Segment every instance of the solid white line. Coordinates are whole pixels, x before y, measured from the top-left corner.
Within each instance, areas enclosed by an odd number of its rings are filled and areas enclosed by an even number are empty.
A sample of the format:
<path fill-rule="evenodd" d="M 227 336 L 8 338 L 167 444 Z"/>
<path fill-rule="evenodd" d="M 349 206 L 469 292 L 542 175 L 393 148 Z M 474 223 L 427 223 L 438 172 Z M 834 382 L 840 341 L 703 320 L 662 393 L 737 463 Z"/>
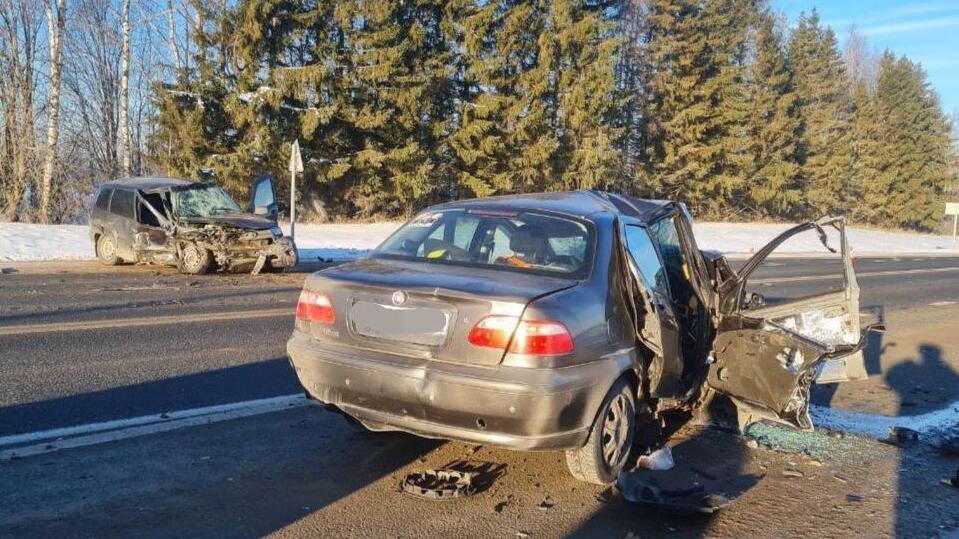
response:
<path fill-rule="evenodd" d="M 165 324 L 209 322 L 217 322 L 230 320 L 288 316 L 292 317 L 294 313 L 293 307 L 258 310 L 233 311 L 164 316 L 140 317 L 73 322 L 56 322 L 39 324 L 0 326 L 0 336 L 83 330 L 103 329 L 107 328 L 149 326 Z"/>
<path fill-rule="evenodd" d="M 171 412 L 165 414 L 144 416 L 15 435 L 0 438 L 0 461 L 55 451 L 61 449 L 80 447 L 173 430 L 262 414 L 305 405 L 309 401 L 301 394 L 296 394 Z"/>
<path fill-rule="evenodd" d="M 933 302 L 929 303 L 929 306 L 947 306 L 956 304 L 956 301 L 935 301 L 937 302 Z"/>

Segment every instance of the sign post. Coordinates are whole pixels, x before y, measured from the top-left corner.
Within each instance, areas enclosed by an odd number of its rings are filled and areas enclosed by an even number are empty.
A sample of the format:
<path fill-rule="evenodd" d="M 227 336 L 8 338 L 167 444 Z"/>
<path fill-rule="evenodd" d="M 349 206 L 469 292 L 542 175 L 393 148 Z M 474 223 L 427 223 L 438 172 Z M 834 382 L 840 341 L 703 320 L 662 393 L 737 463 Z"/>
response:
<path fill-rule="evenodd" d="M 290 239 L 295 244 L 296 185 L 296 174 L 304 171 L 298 139 L 292 144 L 289 166 L 289 170 L 291 174 L 290 197 Z"/>
<path fill-rule="evenodd" d="M 946 203 L 945 208 L 945 215 L 952 215 L 954 223 L 953 230 L 953 243 L 957 242 L 956 241 L 957 235 L 957 231 L 959 231 L 959 203 L 956 202 Z"/>

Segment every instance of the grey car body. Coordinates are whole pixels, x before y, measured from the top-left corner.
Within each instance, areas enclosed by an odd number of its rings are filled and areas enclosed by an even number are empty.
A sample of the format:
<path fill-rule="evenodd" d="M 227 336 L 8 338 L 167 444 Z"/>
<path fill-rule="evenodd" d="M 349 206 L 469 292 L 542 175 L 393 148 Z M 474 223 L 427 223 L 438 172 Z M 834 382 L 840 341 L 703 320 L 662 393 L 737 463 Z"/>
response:
<path fill-rule="evenodd" d="M 505 216 L 527 212 L 573 220 L 588 227 L 593 237 L 581 274 L 563 275 L 390 256 L 379 249 L 370 257 L 315 273 L 306 280 L 304 291 L 320 293 L 336 313 L 334 322 L 320 324 L 299 318 L 287 347 L 290 360 L 307 395 L 360 421 L 370 430 L 401 430 L 424 436 L 531 450 L 566 450 L 571 471 L 581 479 L 608 484 L 618 471 L 611 464 L 606 474 L 586 475 L 576 453 L 589 446 L 592 432 L 608 427 L 612 394 L 624 386 L 629 394 L 624 410 L 631 414 L 698 407 L 712 391 L 728 394 L 737 405 L 743 425 L 764 417 L 809 430 L 809 386 L 818 374 L 836 381 L 863 378 L 857 286 L 846 243 L 842 218 L 803 224 L 781 235 L 735 273 L 722 256 L 698 249 L 688 213 L 682 204 L 636 199 L 602 192 L 580 191 L 477 199 L 432 207 L 410 221 L 424 226 L 444 212 L 462 211 Z M 760 296 L 745 292 L 749 276 L 777 246 L 794 235 L 811 230 L 825 237 L 824 226 L 839 231 L 842 288 L 787 304 L 765 305 Z M 508 313 L 523 320 L 560 321 L 568 330 L 575 348 L 561 355 L 536 355 L 475 346 L 470 342 L 471 328 L 491 313 Z M 370 303 L 394 313 L 399 299 L 407 312 L 447 312 L 451 322 L 429 340 L 387 329 L 377 333 L 363 330 Z M 633 435 L 615 428 L 601 436 L 607 441 Z"/>
<path fill-rule="evenodd" d="M 256 273 L 265 267 L 279 268 L 297 265 L 297 253 L 293 243 L 283 236 L 275 221 L 277 210 L 273 181 L 269 178 L 261 178 L 253 185 L 253 195 L 246 212 L 215 185 L 173 178 L 143 177 L 105 182 L 98 188 L 90 215 L 90 236 L 98 256 L 105 264 L 124 262 L 169 264 L 189 273 L 204 273 L 214 267 L 225 270 L 253 269 Z M 233 207 L 206 214 L 187 214 L 177 207 L 178 193 L 212 190 L 227 204 Z"/>

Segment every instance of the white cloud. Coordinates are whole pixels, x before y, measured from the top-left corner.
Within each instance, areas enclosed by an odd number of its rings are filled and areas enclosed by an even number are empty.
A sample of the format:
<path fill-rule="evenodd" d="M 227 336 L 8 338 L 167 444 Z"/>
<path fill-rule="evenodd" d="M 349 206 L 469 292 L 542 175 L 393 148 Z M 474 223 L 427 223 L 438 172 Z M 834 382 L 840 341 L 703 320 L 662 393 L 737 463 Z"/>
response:
<path fill-rule="evenodd" d="M 955 26 L 959 26 L 959 16 L 948 17 L 895 23 L 873 26 L 864 28 L 860 31 L 867 36 L 872 36 L 911 32 L 950 27 Z"/>

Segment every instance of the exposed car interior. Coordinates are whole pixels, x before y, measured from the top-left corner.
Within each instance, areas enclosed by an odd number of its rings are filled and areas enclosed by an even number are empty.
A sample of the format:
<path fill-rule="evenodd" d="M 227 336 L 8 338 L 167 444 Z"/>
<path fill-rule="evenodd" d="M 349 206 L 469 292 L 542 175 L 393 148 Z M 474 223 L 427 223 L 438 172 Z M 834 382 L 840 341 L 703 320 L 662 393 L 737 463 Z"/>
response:
<path fill-rule="evenodd" d="M 528 212 L 492 212 L 452 210 L 426 213 L 412 220 L 389 239 L 373 255 L 406 258 L 435 262 L 482 266 L 492 266 L 510 269 L 570 274 L 580 273 L 585 269 L 593 237 L 586 224 L 569 219 Z"/>

